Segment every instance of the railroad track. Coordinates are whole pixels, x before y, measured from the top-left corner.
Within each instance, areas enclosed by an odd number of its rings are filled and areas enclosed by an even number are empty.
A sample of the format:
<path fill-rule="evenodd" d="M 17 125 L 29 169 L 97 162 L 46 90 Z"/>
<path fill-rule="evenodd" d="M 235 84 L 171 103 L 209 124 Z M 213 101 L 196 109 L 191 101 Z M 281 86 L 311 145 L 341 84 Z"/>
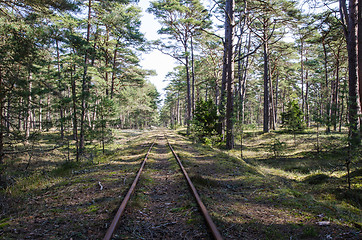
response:
<path fill-rule="evenodd" d="M 167 144 L 178 164 L 196 201 L 198 205 L 200 211 L 203 216 L 210 231 L 214 239 L 219 240 L 223 239 L 215 224 L 213 222 L 195 187 L 182 164 L 182 163 L 166 136 L 163 137 L 167 140 Z M 126 209 L 127 204 L 130 199 L 132 194 L 136 187 L 150 153 L 153 147 L 158 139 L 156 139 L 150 146 L 141 165 L 133 182 L 122 202 L 114 218 L 103 239 L 103 240 L 107 240 L 111 239 L 116 230 L 118 229 L 121 217 Z"/>

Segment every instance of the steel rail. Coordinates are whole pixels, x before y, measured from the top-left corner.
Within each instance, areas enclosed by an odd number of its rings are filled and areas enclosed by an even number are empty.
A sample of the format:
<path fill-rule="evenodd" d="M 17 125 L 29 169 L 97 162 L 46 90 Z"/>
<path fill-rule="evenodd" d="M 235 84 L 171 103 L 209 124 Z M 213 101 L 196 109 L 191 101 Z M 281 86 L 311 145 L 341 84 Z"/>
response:
<path fill-rule="evenodd" d="M 196 189 L 188 175 L 179 158 L 172 147 L 167 138 L 166 137 L 168 145 L 177 161 L 188 183 L 189 187 L 190 187 L 195 198 L 203 215 L 210 230 L 215 240 L 221 240 L 223 239 L 221 235 L 216 226 L 212 220 L 208 212 L 199 195 Z"/>
<path fill-rule="evenodd" d="M 110 240 L 115 231 L 118 227 L 120 218 L 123 213 L 128 202 L 136 186 L 147 159 L 150 152 L 155 143 L 156 142 L 153 142 L 150 147 L 145 157 L 137 174 L 130 188 L 122 202 L 110 226 L 107 231 L 105 237 L 104 236 L 103 240 Z"/>

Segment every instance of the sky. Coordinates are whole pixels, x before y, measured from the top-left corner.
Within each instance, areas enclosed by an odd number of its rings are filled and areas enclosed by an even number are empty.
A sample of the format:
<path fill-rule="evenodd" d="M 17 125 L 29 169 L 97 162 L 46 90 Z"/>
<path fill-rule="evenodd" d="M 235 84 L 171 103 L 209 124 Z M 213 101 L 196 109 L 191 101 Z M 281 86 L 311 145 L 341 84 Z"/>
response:
<path fill-rule="evenodd" d="M 149 70 L 155 70 L 158 76 L 153 76 L 147 77 L 156 87 L 162 98 L 166 97 L 165 96 L 164 88 L 168 85 L 168 83 L 165 78 L 166 74 L 172 71 L 175 66 L 176 66 L 175 61 L 172 57 L 164 54 L 157 50 L 150 51 L 152 52 L 142 54 L 141 61 L 140 63 L 143 68 Z M 141 32 L 144 33 L 147 40 L 156 40 L 161 37 L 157 34 L 157 30 L 160 29 L 160 25 L 153 15 L 146 12 L 146 9 L 150 6 L 149 0 L 140 0 L 137 5 L 143 9 L 143 15 L 141 19 Z"/>

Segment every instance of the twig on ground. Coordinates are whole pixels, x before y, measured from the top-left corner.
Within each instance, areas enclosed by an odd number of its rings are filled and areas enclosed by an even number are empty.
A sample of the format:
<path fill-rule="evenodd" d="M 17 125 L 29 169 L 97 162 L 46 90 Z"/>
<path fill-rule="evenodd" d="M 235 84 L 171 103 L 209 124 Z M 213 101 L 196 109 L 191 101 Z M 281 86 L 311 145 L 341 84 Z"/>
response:
<path fill-rule="evenodd" d="M 100 190 L 103 190 L 103 186 L 100 181 L 98 183 L 100 187 Z"/>
<path fill-rule="evenodd" d="M 169 225 L 175 224 L 178 222 L 172 222 L 163 224 L 153 227 L 150 228 L 154 229 L 162 227 Z"/>

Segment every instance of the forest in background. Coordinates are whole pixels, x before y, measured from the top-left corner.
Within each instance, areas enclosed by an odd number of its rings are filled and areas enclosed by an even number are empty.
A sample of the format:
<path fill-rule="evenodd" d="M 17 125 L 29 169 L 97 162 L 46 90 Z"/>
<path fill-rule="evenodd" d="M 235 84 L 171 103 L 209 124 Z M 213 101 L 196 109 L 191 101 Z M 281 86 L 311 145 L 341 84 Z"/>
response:
<path fill-rule="evenodd" d="M 26 152 L 36 144 L 40 133 L 55 130 L 59 133 L 59 139 L 54 139 L 55 148 L 69 144 L 76 160 L 87 154 L 86 147 L 94 141 L 101 142 L 104 152 L 104 144 L 112 140 L 112 128 L 143 128 L 157 123 L 157 107 L 159 95 L 155 87 L 146 78 L 155 72 L 140 68 L 140 55 L 148 48 L 143 35 L 140 30 L 141 9 L 127 1 L 55 1 L 45 0 L 43 1 L 0 1 L 1 33 L 0 55 L 1 53 L 0 74 L 1 103 L 0 164 L 3 163 L 4 158 L 20 151 Z"/>
<path fill-rule="evenodd" d="M 341 132 L 343 127 L 348 128 L 346 145 L 355 148 L 360 144 L 360 99 L 357 92 L 361 90 L 357 69 L 362 54 L 357 54 L 357 34 L 361 34 L 361 19 L 356 1 L 309 1 L 301 2 L 288 0 L 268 1 L 207 1 L 207 9 L 200 0 L 175 1 L 177 0 L 152 1 L 148 10 L 161 23 L 160 40 L 148 42 L 139 30 L 141 11 L 136 2 L 128 1 L 53 1 L 49 0 L 33 1 L 0 1 L 1 9 L 0 118 L 0 164 L 15 154 L 37 151 L 41 134 L 48 131 L 56 131 L 59 138 L 53 139 L 53 148 L 40 151 L 49 151 L 62 147 L 67 147 L 67 160 L 79 160 L 93 154 L 94 143 L 99 143 L 103 152 L 106 144 L 112 142 L 112 128 L 131 128 L 140 129 L 156 125 L 175 127 L 187 125 L 187 134 L 203 142 L 215 142 L 233 150 L 235 143 L 235 135 L 242 138 L 244 129 L 263 127 L 263 133 L 282 127 L 294 133 L 309 127 Z M 166 76 L 169 82 L 163 106 L 158 114 L 159 94 L 147 78 L 154 71 L 142 69 L 139 64 L 141 53 L 154 48 L 174 58 L 180 64 Z"/>
<path fill-rule="evenodd" d="M 201 137 L 208 137 L 218 135 L 225 141 L 228 149 L 234 148 L 234 136 L 241 134 L 244 128 L 256 128 L 263 125 L 263 133 L 282 127 L 295 131 L 310 127 L 323 128 L 327 134 L 332 131 L 341 131 L 342 127 L 349 127 L 348 140 L 353 147 L 360 143 L 361 99 L 358 95 L 362 88 L 357 79 L 357 66 L 361 61 L 361 54 L 357 55 L 357 31 L 361 37 L 361 21 L 360 10 L 357 18 L 357 1 L 245 1 L 210 2 L 212 11 L 203 7 L 200 1 L 164 1 L 154 2 L 150 9 L 160 21 L 162 27 L 158 32 L 165 35 L 165 40 L 158 42 L 160 49 L 178 60 L 180 64 L 168 76 L 169 83 L 165 104 L 161 112 L 161 118 L 164 123 L 171 126 L 188 125 L 187 133 L 191 133 L 193 129 L 207 129 Z M 207 112 L 205 109 L 217 108 L 208 120 L 199 116 L 202 111 Z M 221 23 L 217 32 L 210 21 L 216 19 Z M 211 121 L 218 122 L 213 126 L 209 125 Z M 361 70 L 358 78 L 361 84 Z M 219 35 L 224 29 L 225 35 Z"/>

